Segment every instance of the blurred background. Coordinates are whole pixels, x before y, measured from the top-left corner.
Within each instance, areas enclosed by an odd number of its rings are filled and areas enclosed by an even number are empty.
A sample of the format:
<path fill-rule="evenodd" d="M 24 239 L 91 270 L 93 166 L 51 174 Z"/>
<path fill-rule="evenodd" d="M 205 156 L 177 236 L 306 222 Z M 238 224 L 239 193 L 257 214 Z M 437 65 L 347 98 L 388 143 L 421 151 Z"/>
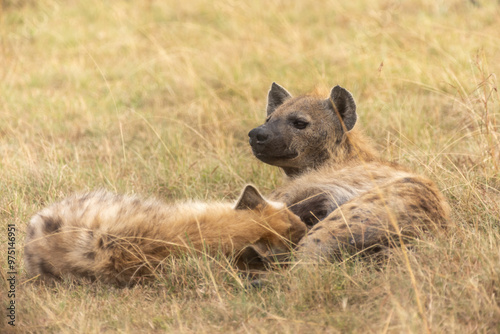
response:
<path fill-rule="evenodd" d="M 357 102 L 362 126 L 391 160 L 426 165 L 432 174 L 438 164 L 450 162 L 456 165 L 484 163 L 486 158 L 498 172 L 498 94 L 496 90 L 500 51 L 499 7 L 496 1 L 353 1 L 339 3 L 335 1 L 161 1 L 25 1 L 3 0 L 1 18 L 0 110 L 2 118 L 0 127 L 2 166 L 8 175 L 45 183 L 56 174 L 55 184 L 41 186 L 59 189 L 63 185 L 74 189 L 104 185 L 126 190 L 138 188 L 178 196 L 192 196 L 206 190 L 224 193 L 249 181 L 272 189 L 280 179 L 276 171 L 254 160 L 247 144 L 247 131 L 263 122 L 268 88 L 274 80 L 285 87 L 293 94 L 316 93 L 326 96 L 330 88 L 338 84 L 351 91 Z"/>
<path fill-rule="evenodd" d="M 339 85 L 351 91 L 358 105 L 359 126 L 371 137 L 385 158 L 402 164 L 434 179 L 452 204 L 453 217 L 458 226 L 453 235 L 462 237 L 457 244 L 487 244 L 488 251 L 469 248 L 471 254 L 494 254 L 499 234 L 500 103 L 497 85 L 500 68 L 500 2 L 492 0 L 429 0 L 277 1 L 190 0 L 182 1 L 2 0 L 0 15 L 0 216 L 3 225 L 14 221 L 19 228 L 21 246 L 26 221 L 42 206 L 72 192 L 104 187 L 121 192 L 153 195 L 170 200 L 187 198 L 208 199 L 235 199 L 245 183 L 253 183 L 266 194 L 283 182 L 281 171 L 256 160 L 249 149 L 247 132 L 264 121 L 268 88 L 274 80 L 295 95 L 311 93 L 326 97 L 332 86 Z M 484 266 L 488 283 L 478 289 L 484 292 L 484 303 L 473 303 L 469 308 L 489 306 L 488 312 L 474 311 L 470 321 L 498 329 L 498 291 L 492 287 L 499 282 L 498 263 Z M 460 298 L 460 287 L 470 292 L 471 299 L 476 290 L 458 286 L 457 293 L 439 301 Z M 381 331 L 389 314 L 383 313 L 375 322 Z M 396 323 L 405 323 L 409 318 L 395 316 Z M 439 277 L 455 272 L 452 268 Z"/>

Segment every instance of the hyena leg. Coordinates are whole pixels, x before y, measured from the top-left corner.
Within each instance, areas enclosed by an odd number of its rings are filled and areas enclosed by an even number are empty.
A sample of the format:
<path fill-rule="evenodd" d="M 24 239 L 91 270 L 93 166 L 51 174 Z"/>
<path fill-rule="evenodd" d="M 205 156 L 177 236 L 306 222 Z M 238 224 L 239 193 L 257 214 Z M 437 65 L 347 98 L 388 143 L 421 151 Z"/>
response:
<path fill-rule="evenodd" d="M 445 226 L 448 219 L 449 210 L 445 200 L 433 183 L 423 178 L 414 176 L 400 179 L 378 188 L 374 188 L 370 191 L 343 204 L 322 221 L 315 225 L 299 244 L 298 249 L 299 258 L 317 260 L 332 260 L 338 258 L 343 252 L 376 251 L 398 243 L 400 237 L 416 237 L 423 230 Z"/>
<path fill-rule="evenodd" d="M 337 208 L 337 206 L 331 195 L 326 192 L 318 192 L 311 195 L 294 198 L 288 205 L 290 210 L 295 214 L 310 228 L 317 224 L 318 222 L 323 220 L 332 212 Z"/>

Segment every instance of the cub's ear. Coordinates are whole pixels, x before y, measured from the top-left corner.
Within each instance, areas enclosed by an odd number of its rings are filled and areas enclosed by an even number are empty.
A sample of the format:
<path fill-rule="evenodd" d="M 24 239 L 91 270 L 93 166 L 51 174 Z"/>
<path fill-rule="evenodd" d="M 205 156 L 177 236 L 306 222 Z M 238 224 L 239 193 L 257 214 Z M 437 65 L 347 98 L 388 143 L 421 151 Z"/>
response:
<path fill-rule="evenodd" d="M 244 270 L 263 270 L 269 262 L 268 257 L 267 251 L 267 247 L 261 242 L 257 242 L 244 248 L 237 256 L 237 268 Z"/>
<path fill-rule="evenodd" d="M 344 124 L 346 129 L 346 131 L 350 131 L 354 126 L 356 122 L 357 118 L 356 109 L 356 105 L 354 99 L 349 91 L 339 86 L 335 86 L 331 91 L 330 96 L 325 102 L 328 108 L 332 110 L 336 114 L 340 117 Z"/>
<path fill-rule="evenodd" d="M 268 116 L 274 112 L 276 108 L 277 108 L 282 104 L 288 99 L 292 97 L 290 93 L 285 89 L 279 85 L 274 82 L 273 82 L 269 91 L 268 95 L 267 116 Z"/>
<path fill-rule="evenodd" d="M 257 206 L 261 205 L 263 206 L 267 204 L 266 200 L 262 196 L 259 192 L 255 187 L 251 185 L 247 185 L 240 196 L 235 207 L 235 210 L 254 210 Z"/>

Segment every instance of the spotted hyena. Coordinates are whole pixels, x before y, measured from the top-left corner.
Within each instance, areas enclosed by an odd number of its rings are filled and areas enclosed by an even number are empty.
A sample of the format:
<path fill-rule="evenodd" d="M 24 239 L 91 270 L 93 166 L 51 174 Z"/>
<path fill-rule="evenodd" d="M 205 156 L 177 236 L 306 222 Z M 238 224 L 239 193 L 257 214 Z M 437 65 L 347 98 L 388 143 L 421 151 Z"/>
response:
<path fill-rule="evenodd" d="M 121 285 L 127 285 L 151 276 L 167 257 L 178 255 L 183 252 L 221 253 L 235 259 L 235 265 L 241 269 L 260 269 L 269 261 L 282 258 L 282 254 L 289 254 L 290 248 L 301 239 L 307 230 L 305 224 L 281 203 L 266 201 L 253 186 L 247 186 L 235 205 L 228 203 L 206 203 L 190 202 L 167 204 L 155 199 L 142 199 L 135 196 L 117 195 L 103 190 L 80 195 L 75 195 L 42 210 L 33 217 L 28 225 L 25 252 L 25 264 L 30 276 L 40 275 L 44 279 L 60 278 L 65 275 L 90 278 Z"/>
<path fill-rule="evenodd" d="M 267 117 L 265 123 L 249 132 L 250 142 L 254 155 L 263 162 L 283 168 L 287 177 L 285 183 L 272 194 L 271 198 L 284 202 L 309 226 L 310 231 L 299 243 L 300 255 L 307 258 L 333 259 L 343 251 L 378 250 L 392 244 L 403 236 L 410 237 L 417 236 L 423 230 L 445 226 L 448 220 L 449 208 L 443 196 L 432 181 L 416 174 L 399 165 L 382 160 L 366 138 L 354 127 L 357 119 L 356 106 L 352 95 L 339 85 L 333 88 L 328 98 L 324 99 L 313 96 L 292 97 L 283 87 L 273 83 L 268 95 Z"/>

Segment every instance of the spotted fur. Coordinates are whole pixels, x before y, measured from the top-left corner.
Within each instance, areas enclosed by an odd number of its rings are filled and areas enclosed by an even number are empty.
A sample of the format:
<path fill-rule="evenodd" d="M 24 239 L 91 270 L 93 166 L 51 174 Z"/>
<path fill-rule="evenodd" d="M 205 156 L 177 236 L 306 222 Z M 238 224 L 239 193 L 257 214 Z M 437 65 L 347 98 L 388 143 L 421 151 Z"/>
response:
<path fill-rule="evenodd" d="M 117 195 L 103 190 L 69 197 L 44 209 L 32 217 L 28 227 L 25 249 L 25 265 L 30 276 L 39 276 L 43 279 L 60 278 L 65 275 L 76 277 L 86 277 L 120 285 L 129 285 L 140 279 L 151 277 L 167 257 L 189 252 L 214 254 L 219 252 L 233 259 L 239 269 L 262 269 L 266 263 L 289 253 L 290 248 L 306 233 L 306 227 L 299 218 L 283 206 L 276 203 L 269 204 L 253 186 L 247 186 L 236 204 L 187 202 L 174 204 L 167 204 L 155 199 L 144 199 L 134 196 Z"/>
<path fill-rule="evenodd" d="M 287 176 L 284 185 L 275 190 L 270 199 L 285 202 L 311 229 L 299 244 L 300 257 L 318 260 L 335 259 L 344 251 L 356 252 L 381 249 L 395 244 L 403 237 L 417 237 L 422 231 L 446 227 L 449 217 L 449 207 L 445 199 L 432 181 L 416 174 L 399 165 L 382 160 L 367 139 L 354 127 L 357 119 L 356 106 L 352 95 L 346 90 L 338 86 L 333 88 L 328 98 L 324 99 L 313 96 L 292 97 L 284 88 L 274 83 L 269 91 L 266 123 L 249 132 L 250 142 L 254 155 L 264 162 L 282 168 Z"/>

